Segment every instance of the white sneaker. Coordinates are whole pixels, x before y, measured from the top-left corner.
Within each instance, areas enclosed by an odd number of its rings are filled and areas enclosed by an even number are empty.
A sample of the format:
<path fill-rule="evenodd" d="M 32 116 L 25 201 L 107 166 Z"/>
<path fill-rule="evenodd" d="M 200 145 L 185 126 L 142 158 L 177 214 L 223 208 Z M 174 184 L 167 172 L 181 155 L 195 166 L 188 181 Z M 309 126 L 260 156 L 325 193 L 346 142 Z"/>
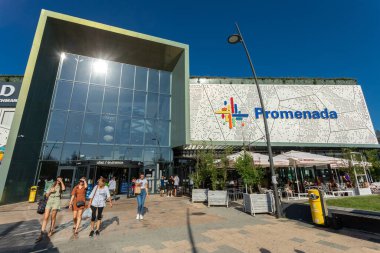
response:
<path fill-rule="evenodd" d="M 140 219 L 140 215 L 138 214 L 137 213 L 136 220 L 139 220 Z"/>
<path fill-rule="evenodd" d="M 140 220 L 143 220 L 144 219 L 143 215 L 140 215 Z"/>

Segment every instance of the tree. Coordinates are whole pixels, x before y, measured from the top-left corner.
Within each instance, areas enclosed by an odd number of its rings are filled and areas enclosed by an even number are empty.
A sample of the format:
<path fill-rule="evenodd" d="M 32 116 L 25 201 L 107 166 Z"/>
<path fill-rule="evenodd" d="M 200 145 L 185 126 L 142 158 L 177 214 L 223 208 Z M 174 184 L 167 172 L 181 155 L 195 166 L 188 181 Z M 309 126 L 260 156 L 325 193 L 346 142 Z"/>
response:
<path fill-rule="evenodd" d="M 243 182 L 247 185 L 249 189 L 249 193 L 253 193 L 253 189 L 254 187 L 258 188 L 258 186 L 260 183 L 264 175 L 262 170 L 261 167 L 255 166 L 253 163 L 253 159 L 251 155 L 244 150 L 243 155 L 236 160 L 235 166 L 239 174 L 242 178 Z"/>
<path fill-rule="evenodd" d="M 379 181 L 380 179 L 380 166 L 379 151 L 375 149 L 371 149 L 373 150 L 367 150 L 366 149 L 365 154 L 367 158 L 367 161 L 371 163 L 373 165 L 370 168 L 371 175 L 374 181 Z"/>

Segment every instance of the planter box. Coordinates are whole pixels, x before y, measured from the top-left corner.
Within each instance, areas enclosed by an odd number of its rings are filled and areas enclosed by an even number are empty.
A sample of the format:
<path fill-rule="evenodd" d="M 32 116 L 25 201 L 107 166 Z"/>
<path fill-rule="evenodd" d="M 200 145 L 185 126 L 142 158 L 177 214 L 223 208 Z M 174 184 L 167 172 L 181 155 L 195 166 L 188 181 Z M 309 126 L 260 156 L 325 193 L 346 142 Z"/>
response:
<path fill-rule="evenodd" d="M 227 191 L 221 191 L 223 190 L 217 191 L 213 191 L 209 190 L 208 193 L 208 207 L 213 206 L 227 206 L 228 208 L 228 195 Z"/>
<path fill-rule="evenodd" d="M 274 198 L 272 192 L 269 192 L 265 194 L 249 194 L 245 193 L 243 194 L 244 206 L 244 212 L 247 212 L 255 216 L 256 213 L 271 213 L 275 212 Z"/>
<path fill-rule="evenodd" d="M 370 189 L 371 188 L 355 188 L 355 192 L 354 190 L 355 195 L 371 195 L 372 193 Z"/>
<path fill-rule="evenodd" d="M 207 202 L 207 195 L 208 189 L 192 189 L 192 200 L 193 204 L 195 202 Z"/>

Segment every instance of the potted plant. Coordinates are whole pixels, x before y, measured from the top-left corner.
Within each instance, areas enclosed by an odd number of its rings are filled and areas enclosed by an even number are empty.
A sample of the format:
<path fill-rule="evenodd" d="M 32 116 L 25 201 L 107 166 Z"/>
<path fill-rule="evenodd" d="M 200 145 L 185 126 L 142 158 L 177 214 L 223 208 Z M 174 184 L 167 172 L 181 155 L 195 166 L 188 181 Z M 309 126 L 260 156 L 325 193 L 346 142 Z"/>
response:
<path fill-rule="evenodd" d="M 211 190 L 208 191 L 208 206 L 228 206 L 228 193 L 225 189 L 225 185 L 227 178 L 227 164 L 228 160 L 227 156 L 229 152 L 227 150 L 221 160 L 222 166 L 217 166 L 214 159 L 215 157 L 213 150 L 212 150 L 207 153 L 206 158 L 207 162 L 209 178 L 211 183 Z"/>
<path fill-rule="evenodd" d="M 238 158 L 235 164 L 236 168 L 244 183 L 248 187 L 247 192 L 243 194 L 244 211 L 252 214 L 250 215 L 254 215 L 257 213 L 272 213 L 275 211 L 274 206 L 274 202 L 273 193 L 269 191 L 266 193 L 261 194 L 259 193 L 254 193 L 254 190 L 258 190 L 261 181 L 264 173 L 262 168 L 254 165 L 252 156 L 248 153 L 244 152 L 242 156 Z"/>
<path fill-rule="evenodd" d="M 206 151 L 202 150 L 200 150 L 197 154 L 196 160 L 197 160 L 196 166 L 196 170 L 190 174 L 190 178 L 193 182 L 192 197 L 192 202 L 206 202 L 207 200 L 207 195 L 208 189 L 204 189 L 204 182 L 207 175 Z"/>

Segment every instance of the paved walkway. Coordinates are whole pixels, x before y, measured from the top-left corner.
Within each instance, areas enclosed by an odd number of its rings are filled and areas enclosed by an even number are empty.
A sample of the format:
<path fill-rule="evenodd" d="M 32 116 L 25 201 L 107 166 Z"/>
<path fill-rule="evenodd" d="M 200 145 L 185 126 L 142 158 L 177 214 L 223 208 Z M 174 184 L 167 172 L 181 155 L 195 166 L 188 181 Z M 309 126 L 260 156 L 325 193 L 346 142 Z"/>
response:
<path fill-rule="evenodd" d="M 41 215 L 36 214 L 36 204 L 23 203 L 12 205 L 0 206 L 0 252 L 108 252 L 200 252 L 259 252 L 263 253 L 276 252 L 294 252 L 298 253 L 307 252 L 380 252 L 380 236 L 344 229 L 338 231 L 315 227 L 311 225 L 287 219 L 276 219 L 269 215 L 257 215 L 253 217 L 242 212 L 238 206 L 228 208 L 220 207 L 208 208 L 202 204 L 191 204 L 187 198 L 162 198 L 158 196 L 152 196 L 146 203 L 147 213 L 143 221 L 134 220 L 136 204 L 134 199 L 121 198 L 111 210 L 108 206 L 104 213 L 101 236 L 89 239 L 89 221 L 84 222 L 78 238 L 72 236 L 71 210 L 63 209 L 59 214 L 57 221 L 58 226 L 57 231 L 51 238 L 37 244 L 33 243 L 39 232 Z"/>

